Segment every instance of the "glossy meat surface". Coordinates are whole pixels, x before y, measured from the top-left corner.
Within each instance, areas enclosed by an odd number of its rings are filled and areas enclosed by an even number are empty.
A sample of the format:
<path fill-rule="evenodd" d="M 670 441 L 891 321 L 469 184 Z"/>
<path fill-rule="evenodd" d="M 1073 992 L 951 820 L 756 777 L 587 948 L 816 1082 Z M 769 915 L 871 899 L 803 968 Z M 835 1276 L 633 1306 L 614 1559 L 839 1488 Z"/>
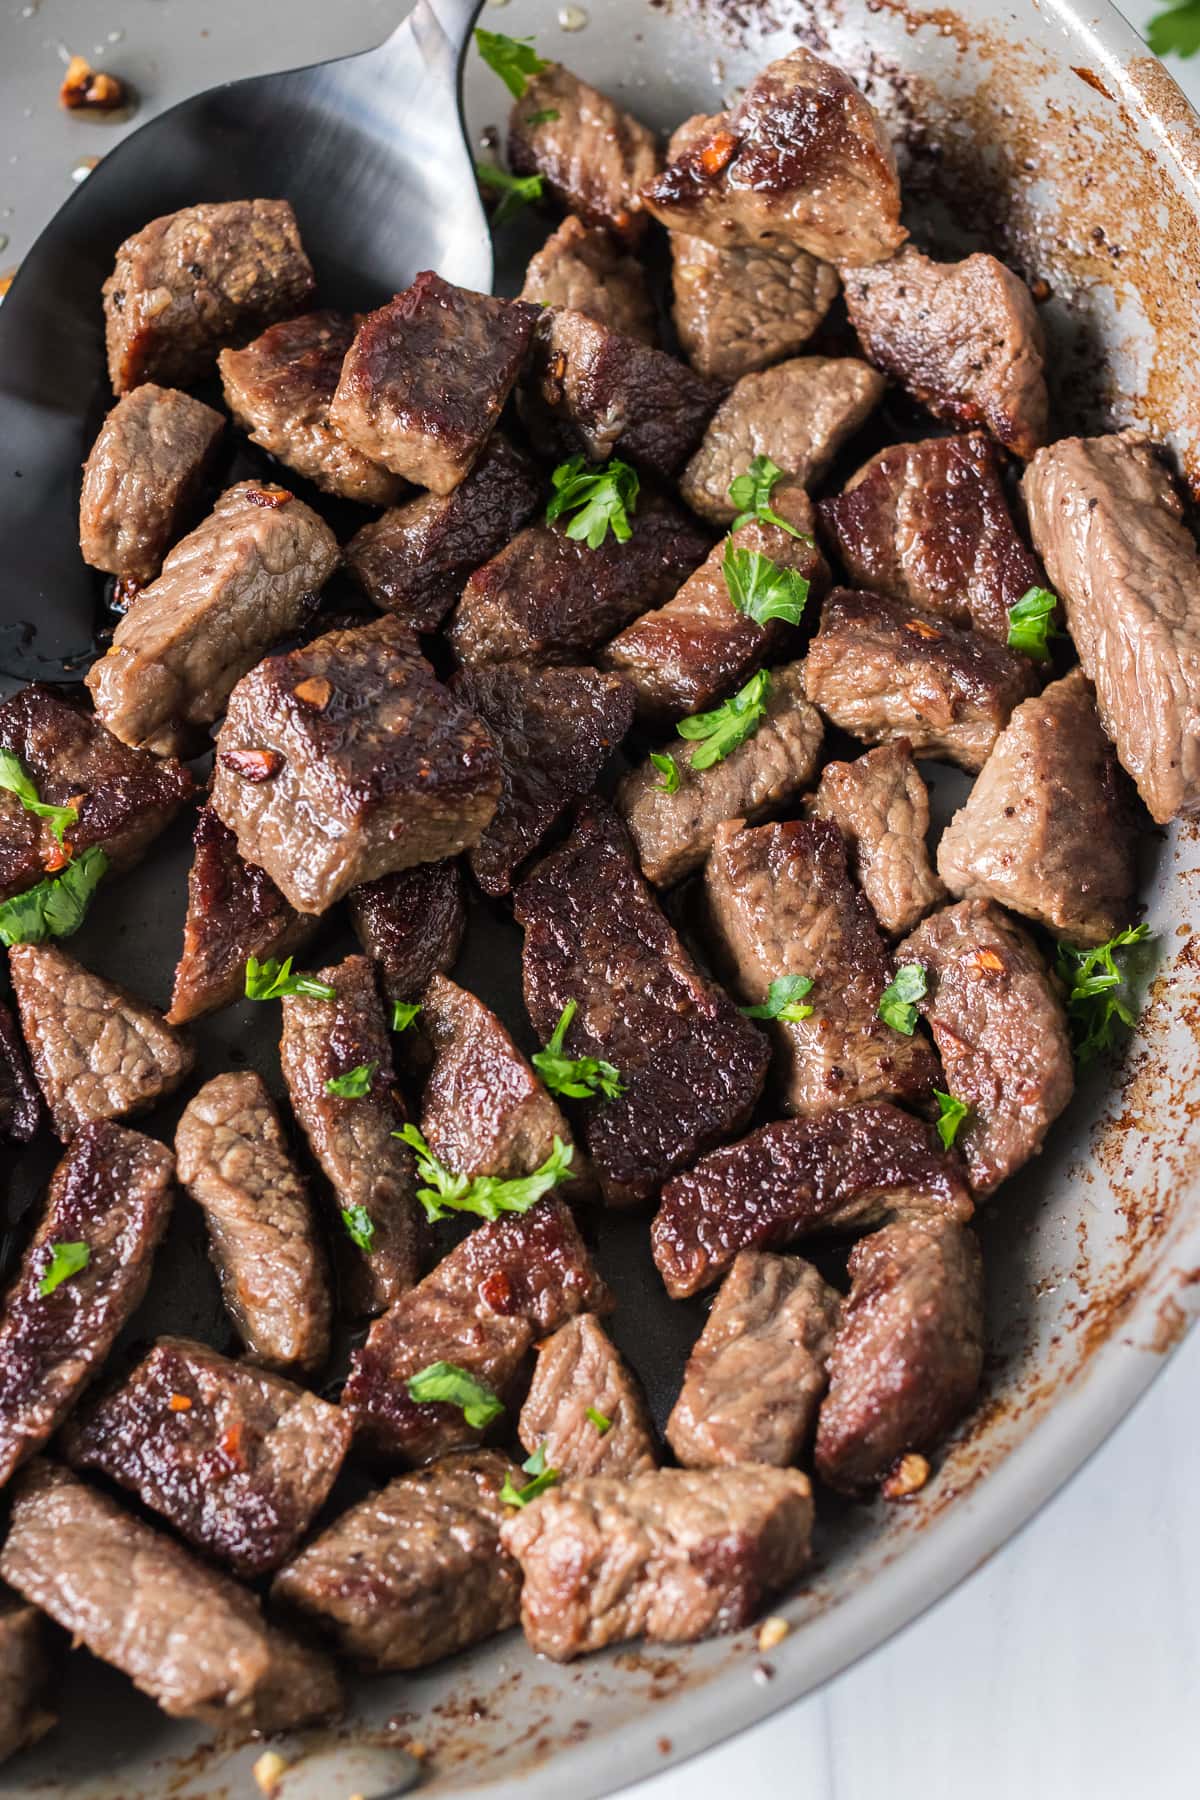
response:
<path fill-rule="evenodd" d="M 655 345 L 658 339 L 657 325 L 641 262 L 616 243 L 606 229 L 586 226 L 573 212 L 568 215 L 529 261 L 520 298 L 546 307 L 563 308 L 584 314 L 620 336 Z"/>
<path fill-rule="evenodd" d="M 817 329 L 838 292 L 837 271 L 799 247 L 782 242 L 722 248 L 678 230 L 670 238 L 673 261 L 673 317 L 683 351 L 694 368 L 704 376 L 731 381 L 797 353 Z"/>
<path fill-rule="evenodd" d="M 928 791 L 904 738 L 882 745 L 849 762 L 827 763 L 809 808 L 810 816 L 834 822 L 846 842 L 849 868 L 884 931 L 893 937 L 911 930 L 921 918 L 946 898 L 946 889 L 932 867 L 927 846 L 930 818 Z"/>
<path fill-rule="evenodd" d="M 531 1456 L 541 1447 L 546 1465 L 557 1469 L 565 1482 L 598 1475 L 628 1478 L 657 1467 L 658 1458 L 652 1424 L 640 1386 L 598 1319 L 587 1313 L 574 1317 L 538 1345 L 536 1366 L 517 1426 L 522 1445 Z"/>
<path fill-rule="evenodd" d="M 552 198 L 591 227 L 605 227 L 624 240 L 635 240 L 646 223 L 635 203 L 639 189 L 656 173 L 660 160 L 654 133 L 609 98 L 556 61 L 528 79 L 523 95 L 510 114 L 507 147 L 509 167 L 518 175 L 540 174 Z"/>
<path fill-rule="evenodd" d="M 347 898 L 350 921 L 364 951 L 377 967 L 385 996 L 391 1001 L 415 1001 L 434 975 L 450 971 L 457 958 L 467 924 L 461 863 L 454 858 L 416 865 L 351 889 Z"/>
<path fill-rule="evenodd" d="M 195 508 L 204 475 L 225 424 L 222 415 L 187 394 L 148 381 L 122 398 L 107 416 L 85 462 L 80 500 L 80 549 L 85 563 L 140 586 L 156 578 L 165 554 Z"/>

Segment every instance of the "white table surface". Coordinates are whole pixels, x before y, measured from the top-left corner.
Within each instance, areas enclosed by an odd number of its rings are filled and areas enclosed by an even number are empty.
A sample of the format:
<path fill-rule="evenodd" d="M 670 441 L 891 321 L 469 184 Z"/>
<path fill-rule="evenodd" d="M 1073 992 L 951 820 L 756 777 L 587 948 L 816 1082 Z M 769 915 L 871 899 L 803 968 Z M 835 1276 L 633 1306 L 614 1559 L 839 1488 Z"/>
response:
<path fill-rule="evenodd" d="M 627 1790 L 626 1800 L 725 1800 L 729 1794 L 797 1796 L 797 1800 L 894 1800 L 1169 1800 L 1200 1795 L 1200 1442 L 1200 1332 L 1194 1332 L 1133 1414 L 1062 1494 L 1011 1544 L 939 1606 L 826 1688 L 709 1754 Z M 379 41 L 399 11 L 396 0 L 0 0 L 0 272 L 18 260 L 70 187 L 72 166 L 113 141 L 104 130 L 60 115 L 54 95 L 64 47 L 129 74 L 143 98 L 138 118 L 224 78 L 313 61 Z M 1200 64 L 1170 62 L 1182 84 L 1200 105 Z M 1138 0 L 1125 9 L 1138 25 L 1157 9 L 1153 0 Z"/>

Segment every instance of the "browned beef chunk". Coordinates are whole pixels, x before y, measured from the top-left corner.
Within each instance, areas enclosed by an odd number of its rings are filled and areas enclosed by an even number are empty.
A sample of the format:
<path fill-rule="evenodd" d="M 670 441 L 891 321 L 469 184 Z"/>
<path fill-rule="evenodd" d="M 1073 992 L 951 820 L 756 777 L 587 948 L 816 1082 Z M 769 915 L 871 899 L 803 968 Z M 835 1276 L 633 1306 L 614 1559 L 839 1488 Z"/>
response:
<path fill-rule="evenodd" d="M 799 352 L 820 324 L 839 289 L 836 270 L 797 246 L 783 242 L 721 248 L 683 232 L 672 232 L 674 320 L 683 350 L 694 367 L 704 376 L 730 381 Z"/>
<path fill-rule="evenodd" d="M 469 576 L 489 558 L 498 554 L 537 509 L 541 484 L 533 464 L 496 431 L 463 481 L 449 495 L 421 494 L 362 527 L 344 548 L 345 566 L 380 610 L 395 613 L 416 631 L 434 632 L 460 595 Z"/>
<path fill-rule="evenodd" d="M 317 1234 L 308 1187 L 292 1161 L 276 1108 L 259 1075 L 248 1072 L 223 1074 L 209 1081 L 187 1105 L 178 1125 L 175 1143 L 179 1178 L 203 1212 L 226 1307 L 249 1354 L 269 1367 L 316 1370 L 328 1353 L 331 1308 L 326 1260 Z"/>
<path fill-rule="evenodd" d="M 811 643 L 805 667 L 808 697 L 832 722 L 868 744 L 908 739 L 915 755 L 953 762 L 975 774 L 981 769 L 1015 706 L 1037 688 L 1037 674 L 1029 658 L 974 631 L 873 594 L 836 589 L 824 604 L 820 630 Z"/>
<path fill-rule="evenodd" d="M 35 1608 L 23 1603 L 8 1590 L 0 1589 L 0 1762 L 36 1743 L 57 1722 L 54 1714 L 43 1704 L 50 1671 L 41 1616 Z"/>
<path fill-rule="evenodd" d="M 198 728 L 211 724 L 221 714 L 235 684 L 278 639 L 295 630 L 309 616 L 315 597 L 338 562 L 337 540 L 317 514 L 283 489 L 245 481 L 223 493 L 212 513 L 167 555 L 160 576 L 137 596 L 118 624 L 109 651 L 95 662 L 86 679 L 101 719 L 121 741 L 165 753 L 194 748 Z"/>
<path fill-rule="evenodd" d="M 537 865 L 515 894 L 516 917 L 524 927 L 524 992 L 529 1017 L 543 1041 L 548 1040 L 569 1000 L 578 1005 L 563 1042 L 566 1057 L 592 1056 L 615 1064 L 625 1088 L 618 1098 L 586 1103 L 585 1139 L 607 1201 L 615 1205 L 649 1199 L 670 1175 L 745 1126 L 762 1089 L 769 1058 L 768 1042 L 738 1012 L 724 992 L 700 974 L 638 870 L 631 843 L 615 814 L 598 801 L 584 808 L 569 840 Z"/>
<path fill-rule="evenodd" d="M 247 340 L 269 323 L 302 310 L 316 286 L 289 202 L 263 199 L 196 205 L 152 221 L 119 246 L 113 271 L 103 287 L 109 374 L 115 392 L 122 394 L 148 380 L 186 385 L 209 371 L 219 350 L 230 342 Z"/>
<path fill-rule="evenodd" d="M 265 869 L 290 903 L 302 912 L 322 913 L 355 886 L 396 870 L 443 859 L 476 842 L 495 812 L 501 781 L 499 759 L 486 729 L 438 682 L 406 625 L 386 614 L 368 625 L 333 630 L 289 653 L 266 658 L 235 688 L 219 736 L 211 805 L 237 838 L 239 855 Z"/>
<path fill-rule="evenodd" d="M 442 1360 L 466 1369 L 507 1402 L 536 1336 L 549 1334 L 577 1312 L 610 1310 L 611 1300 L 593 1265 L 565 1202 L 550 1194 L 525 1213 L 510 1213 L 476 1228 L 415 1287 L 373 1324 L 364 1345 L 354 1352 L 342 1402 L 361 1436 L 377 1449 L 415 1464 L 479 1442 L 482 1432 L 468 1425 L 460 1408 L 443 1402 L 416 1402 L 408 1392 L 409 1378 Z"/>
<path fill-rule="evenodd" d="M 966 1411 L 975 1396 L 982 1368 L 984 1293 L 979 1249 L 973 1233 L 952 1221 L 899 1220 L 858 1243 L 849 1255 L 851 1289 L 830 1355 L 830 1390 L 820 1410 L 815 1464 L 823 1481 L 852 1494 L 880 1482 L 903 1453 L 931 1451 Z"/>
<path fill-rule="evenodd" d="M 521 863 L 538 847 L 574 799 L 590 791 L 607 761 L 629 731 L 634 717 L 634 689 L 620 677 L 583 667 L 541 669 L 526 664 L 510 663 L 461 670 L 451 683 L 453 693 L 486 724 L 500 751 L 503 784 L 496 814 L 477 845 L 469 853 L 472 870 L 483 891 L 494 896 L 509 892 Z"/>
<path fill-rule="evenodd" d="M 332 1632 L 342 1653 L 364 1667 L 383 1670 L 422 1668 L 514 1625 L 519 1617 L 520 1572 L 498 1541 L 505 1510 L 499 1496 L 506 1477 L 519 1484 L 522 1478 L 508 1458 L 492 1451 L 476 1451 L 447 1456 L 431 1467 L 402 1476 L 345 1513 L 279 1573 L 272 1589 L 279 1600 L 311 1617 Z"/>
<path fill-rule="evenodd" d="M 742 377 L 719 406 L 679 483 L 682 496 L 695 511 L 717 524 L 728 525 L 740 511 L 728 493 L 732 482 L 748 469 L 755 456 L 768 456 L 792 483 L 806 488 L 821 478 L 844 442 L 857 431 L 882 396 L 885 382 L 866 363 L 850 358 L 815 356 L 800 357 Z"/>
<path fill-rule="evenodd" d="M 396 501 L 404 485 L 395 474 L 358 452 L 329 424 L 329 411 L 346 353 L 356 333 L 353 319 L 331 310 L 322 310 L 278 322 L 244 348 L 223 350 L 217 360 L 226 400 L 235 421 L 255 443 L 326 492 L 368 504 L 386 506 Z"/>
<path fill-rule="evenodd" d="M 119 1331 L 139 1305 L 147 1287 L 153 1254 L 169 1218 L 173 1157 L 160 1144 L 110 1123 L 83 1126 L 54 1174 L 42 1219 L 0 1310 L 0 1488 L 25 1458 L 45 1444 L 106 1358 Z M 39 1289 L 53 1277 L 56 1245 L 73 1247 L 58 1257 L 60 1275 L 66 1259 L 81 1265 L 44 1294 Z M 87 1261 L 74 1246 L 85 1245 Z"/>
<path fill-rule="evenodd" d="M 35 685 L 22 690 L 0 705 L 0 746 L 16 754 L 45 804 L 75 806 L 77 818 L 66 834 L 76 857 L 95 845 L 103 848 L 114 871 L 132 867 L 194 792 L 192 776 L 181 764 L 126 747 L 95 718 L 46 687 Z M 38 884 L 61 861 L 62 849 L 46 822 L 27 810 L 13 793 L 0 790 L 0 900 Z"/>
<path fill-rule="evenodd" d="M 434 974 L 447 972 L 455 964 L 465 931 L 466 915 L 462 869 L 457 859 L 421 864 L 352 889 L 348 897 L 350 919 L 363 950 L 376 965 L 388 1001 L 416 1000 Z"/>
<path fill-rule="evenodd" d="M 891 1215 L 928 1214 L 966 1222 L 974 1208 L 957 1158 L 933 1147 L 930 1131 L 913 1117 L 888 1103 L 874 1103 L 801 1120 L 776 1122 L 709 1156 L 666 1186 L 652 1229 L 653 1256 L 672 1298 L 682 1298 L 713 1285 L 731 1266 L 739 1250 L 776 1248 L 820 1231 L 861 1229 Z"/>
<path fill-rule="evenodd" d="M 139 586 L 155 579 L 166 552 L 194 511 L 202 481 L 225 422 L 220 414 L 185 393 L 146 382 L 118 402 L 106 419 L 85 463 L 80 500 L 80 549 L 85 562 Z"/>
<path fill-rule="evenodd" d="M 524 176 L 540 173 L 550 194 L 567 210 L 578 215 L 590 226 L 605 227 L 632 241 L 646 225 L 635 203 L 639 189 L 658 171 L 659 157 L 654 133 L 604 95 L 557 62 L 552 62 L 531 78 L 510 116 L 507 151 L 512 172 Z"/>
<path fill-rule="evenodd" d="M 331 1664 L 266 1622 L 255 1596 L 63 1469 L 39 1458 L 20 1478 L 14 1498 L 9 1532 L 0 1554 L 0 1574 L 97 1657 L 119 1669 L 173 1717 L 195 1718 L 217 1727 L 277 1731 L 325 1718 L 339 1711 L 342 1696 Z"/>
<path fill-rule="evenodd" d="M 906 246 L 897 257 L 870 269 L 842 270 L 849 317 L 870 361 L 901 384 L 935 416 L 962 425 L 982 424 L 1001 444 L 1026 459 L 1047 439 L 1049 407 L 1044 369 L 1044 338 L 1030 291 L 1014 273 L 992 256 L 978 252 L 957 263 L 936 263 L 912 246 Z"/>
<path fill-rule="evenodd" d="M 284 1379 L 243 1361 L 234 1363 L 201 1344 L 178 1338 L 161 1338 L 120 1387 L 97 1402 L 68 1427 L 64 1450 L 73 1467 L 98 1471 L 137 1496 L 192 1544 L 250 1580 L 278 1566 L 294 1549 L 328 1495 L 350 1444 L 351 1426 L 340 1410 Z"/>
<path fill-rule="evenodd" d="M 894 254 L 907 235 L 900 223 L 900 191 L 892 149 L 871 107 L 844 73 L 800 47 L 763 68 L 731 113 L 714 116 L 642 191 L 643 205 L 669 229 L 699 236 L 720 247 L 790 242 L 833 264 L 853 266 L 877 262 Z"/>
<path fill-rule="evenodd" d="M 1082 667 L 1095 687 L 1099 718 L 1155 821 L 1161 824 L 1200 803 L 1200 630 L 1195 607 L 1200 568 L 1195 540 L 1182 519 L 1182 506 L 1175 485 L 1143 433 L 1132 431 L 1106 437 L 1065 439 L 1038 453 L 1022 484 L 1035 544 L 1063 601 Z"/>
<path fill-rule="evenodd" d="M 20 1031 L 9 1008 L 0 1003 L 0 1143 L 27 1144 L 36 1134 L 42 1118 L 40 1094 L 29 1065 Z"/>
<path fill-rule="evenodd" d="M 893 446 L 877 454 L 858 471 L 840 495 L 819 503 L 819 516 L 851 580 L 859 586 L 964 624 L 971 624 L 991 638 L 1007 643 L 1010 607 L 1042 579 L 1039 567 L 1014 527 L 999 476 L 999 455 L 988 438 L 976 432 Z"/>
<path fill-rule="evenodd" d="M 568 1320 L 559 1330 L 539 1344 L 536 1367 L 519 1422 L 521 1444 L 531 1455 L 542 1449 L 546 1465 L 568 1480 L 599 1475 L 627 1478 L 658 1466 L 652 1423 L 639 1384 L 597 1319 L 589 1313 Z"/>
<path fill-rule="evenodd" d="M 688 1360 L 681 1392 L 667 1424 L 667 1438 L 680 1463 L 689 1468 L 751 1463 L 786 1467 L 794 1463 L 810 1442 L 827 1384 L 828 1359 L 840 1311 L 840 1297 L 810 1264 L 796 1258 L 743 1249 L 735 1258 Z"/>
<path fill-rule="evenodd" d="M 956 1137 L 975 1193 L 986 1196 L 1040 1150 L 1047 1131 L 1072 1096 L 1074 1079 L 1069 1030 L 1061 1001 L 1043 958 L 1030 937 L 991 901 L 978 898 L 947 907 L 924 922 L 897 952 L 902 960 L 919 962 L 926 970 L 929 992 L 919 1005 L 932 1030 L 945 1070 L 945 1088 L 972 1109 Z"/>
<path fill-rule="evenodd" d="M 575 311 L 599 322 L 611 332 L 652 345 L 657 344 L 658 332 L 642 266 L 636 257 L 621 249 L 606 230 L 590 228 L 570 213 L 529 262 L 520 298 L 532 303 Z"/>
<path fill-rule="evenodd" d="M 620 543 L 610 532 L 598 548 L 567 538 L 565 521 L 528 527 L 468 580 L 448 634 L 460 662 L 475 664 L 527 659 L 542 662 L 575 662 L 648 609 L 664 603 L 705 556 L 710 541 L 672 504 L 643 495 L 631 520 L 632 536 Z"/>
<path fill-rule="evenodd" d="M 747 1467 L 716 1470 L 655 1470 L 633 1477 L 596 1477 L 551 1490 L 503 1525 L 501 1541 L 522 1567 L 521 1623 L 534 1650 L 560 1661 L 640 1636 L 656 1642 L 687 1642 L 750 1625 L 769 1596 L 787 1586 L 807 1562 L 813 1510 L 809 1480 L 798 1471 Z"/>
<path fill-rule="evenodd" d="M 56 944 L 15 944 L 10 951 L 10 973 L 32 1064 L 58 1136 L 66 1142 L 88 1121 L 122 1118 L 148 1109 L 177 1087 L 192 1067 L 193 1053 L 156 1009 L 84 968 Z"/>
<path fill-rule="evenodd" d="M 329 423 L 365 456 L 436 494 L 448 494 L 463 480 L 495 425 L 524 362 L 539 309 L 524 302 L 510 302 L 453 286 L 431 271 L 423 271 L 409 288 L 363 320 L 347 353 L 329 412 Z"/>
<path fill-rule="evenodd" d="M 249 957 L 281 959 L 300 950 L 316 932 L 317 919 L 294 911 L 264 870 L 240 859 L 234 835 L 207 804 L 199 812 L 193 842 L 193 860 L 188 879 L 188 902 L 181 953 L 175 973 L 168 1023 L 178 1026 L 231 1003 L 243 995 L 245 970 Z"/>
<path fill-rule="evenodd" d="M 317 971 L 316 980 L 335 989 L 334 1000 L 292 994 L 282 1001 L 281 1063 L 293 1110 L 330 1185 L 343 1220 L 336 1240 L 344 1249 L 344 1286 L 350 1310 L 356 1315 L 379 1312 L 418 1280 L 426 1236 L 416 1193 L 416 1173 L 411 1152 L 395 1135 L 405 1124 L 405 1110 L 396 1086 L 390 1039 L 369 961 L 352 955 L 339 964 Z M 348 1097 L 330 1091 L 328 1084 L 364 1067 L 369 1073 L 369 1086 L 362 1096 Z M 350 1227 L 368 1243 L 350 1242 Z"/>
<path fill-rule="evenodd" d="M 827 763 L 810 807 L 810 816 L 834 822 L 846 842 L 849 865 L 884 931 L 894 936 L 905 933 L 947 896 L 931 865 L 926 841 L 930 819 L 928 791 L 904 738 L 882 745 L 850 762 Z"/>
<path fill-rule="evenodd" d="M 678 740 L 664 747 L 672 757 L 680 780 L 674 792 L 668 792 L 661 772 L 647 760 L 624 777 L 617 791 L 617 805 L 633 839 L 644 876 L 658 887 L 671 885 L 700 868 L 710 851 L 717 827 L 730 817 L 754 820 L 790 801 L 810 783 L 816 772 L 823 733 L 820 717 L 804 698 L 802 665 L 795 663 L 773 671 L 765 715 L 754 734 L 715 765 L 699 771 L 692 766 L 687 746 Z"/>

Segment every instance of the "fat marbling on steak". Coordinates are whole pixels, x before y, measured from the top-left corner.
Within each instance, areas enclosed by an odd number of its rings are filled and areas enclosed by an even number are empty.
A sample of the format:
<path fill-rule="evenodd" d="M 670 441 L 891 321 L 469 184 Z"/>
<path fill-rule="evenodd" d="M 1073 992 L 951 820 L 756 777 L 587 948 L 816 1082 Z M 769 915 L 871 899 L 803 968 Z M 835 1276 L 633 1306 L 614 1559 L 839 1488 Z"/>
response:
<path fill-rule="evenodd" d="M 80 500 L 80 549 L 85 563 L 139 586 L 155 579 L 165 554 L 195 510 L 201 486 L 225 423 L 222 415 L 185 393 L 147 381 L 122 398 L 107 416 L 85 462 Z"/>
<path fill-rule="evenodd" d="M 603 1474 L 627 1478 L 658 1466 L 653 1428 L 640 1386 L 597 1318 L 588 1312 L 572 1318 L 537 1346 L 537 1363 L 517 1427 L 522 1445 L 531 1456 L 540 1449 L 546 1465 L 557 1470 L 562 1481 Z"/>
<path fill-rule="evenodd" d="M 637 204 L 638 190 L 657 173 L 660 161 L 655 134 L 607 96 L 556 62 L 547 62 L 525 83 L 524 94 L 510 112 L 507 147 L 509 166 L 517 176 L 540 175 L 552 198 L 589 226 L 606 228 L 622 240 L 635 241 L 647 223 Z"/>
<path fill-rule="evenodd" d="M 30 1068 L 23 1039 L 15 1018 L 7 1006 L 0 1002 L 0 1142 L 11 1144 L 26 1144 L 36 1135 L 42 1119 L 42 1109 L 40 1091 Z"/>
<path fill-rule="evenodd" d="M 910 931 L 924 915 L 946 899 L 946 890 L 931 865 L 927 843 L 930 821 L 929 794 L 906 739 L 898 738 L 847 762 L 828 762 L 808 810 L 811 817 L 833 821 L 847 845 L 849 866 L 884 931 L 894 937 Z"/>
<path fill-rule="evenodd" d="M 0 1764 L 21 1750 L 30 1748 L 56 1724 L 56 1716 L 45 1704 L 51 1671 L 43 1615 L 8 1590 L 0 1587 Z"/>
<path fill-rule="evenodd" d="M 594 319 L 613 333 L 651 345 L 657 344 L 659 333 L 642 263 L 618 244 L 606 229 L 586 226 L 574 213 L 568 215 L 528 263 L 520 298 L 543 307 L 566 308 Z"/>
<path fill-rule="evenodd" d="M 700 374 L 729 382 L 798 353 L 817 329 L 838 292 L 838 277 L 833 267 L 782 239 L 773 246 L 759 244 L 722 248 L 678 230 L 671 235 L 674 322 L 684 354 Z"/>
<path fill-rule="evenodd" d="M 388 1001 L 416 1001 L 434 975 L 450 971 L 457 958 L 466 928 L 464 877 L 458 858 L 416 865 L 351 889 L 347 899 L 350 921 L 363 950 L 376 966 Z"/>

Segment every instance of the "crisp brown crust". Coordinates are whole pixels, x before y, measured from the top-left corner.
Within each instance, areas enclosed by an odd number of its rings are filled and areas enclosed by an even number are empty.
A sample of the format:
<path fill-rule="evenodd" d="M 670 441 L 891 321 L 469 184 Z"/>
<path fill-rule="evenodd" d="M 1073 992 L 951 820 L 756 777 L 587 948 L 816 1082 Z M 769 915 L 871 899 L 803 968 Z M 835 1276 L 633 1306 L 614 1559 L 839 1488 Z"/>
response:
<path fill-rule="evenodd" d="M 607 228 L 623 241 L 635 241 L 647 224 L 637 205 L 638 190 L 657 172 L 660 161 L 655 134 L 606 96 L 560 64 L 553 61 L 527 81 L 524 93 L 510 114 L 507 149 L 509 167 L 518 175 L 540 174 L 554 200 L 590 226 Z"/>
<path fill-rule="evenodd" d="M 454 858 L 416 865 L 353 888 L 347 897 L 350 921 L 363 949 L 377 967 L 385 995 L 389 1001 L 415 1001 L 434 975 L 448 972 L 455 964 L 466 928 L 464 881 L 460 860 Z"/>

